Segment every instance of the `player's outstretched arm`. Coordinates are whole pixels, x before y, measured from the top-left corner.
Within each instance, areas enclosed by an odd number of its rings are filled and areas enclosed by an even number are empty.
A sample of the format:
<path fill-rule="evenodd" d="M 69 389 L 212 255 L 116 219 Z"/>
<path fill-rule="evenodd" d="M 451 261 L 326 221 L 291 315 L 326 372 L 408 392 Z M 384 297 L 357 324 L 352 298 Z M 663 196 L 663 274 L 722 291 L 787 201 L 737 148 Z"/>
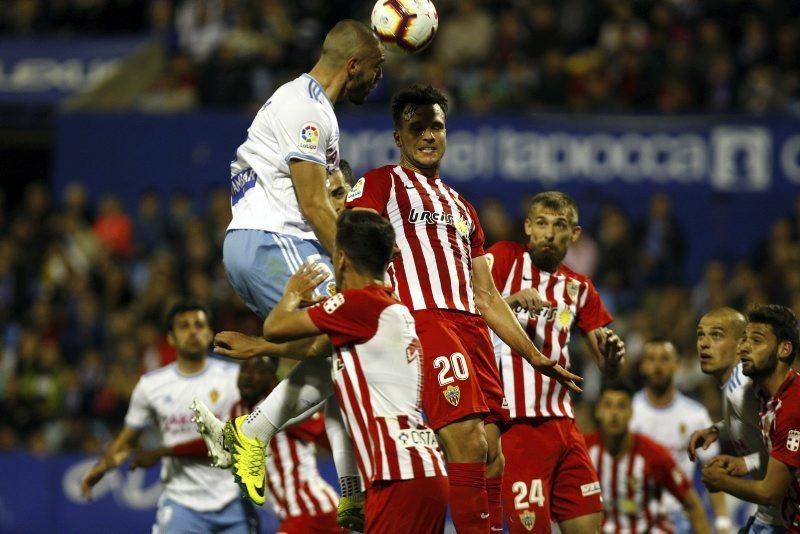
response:
<path fill-rule="evenodd" d="M 485 256 L 474 257 L 472 268 L 474 292 L 476 304 L 484 319 L 490 327 L 500 338 L 505 343 L 517 353 L 522 355 L 535 369 L 557 380 L 566 387 L 579 393 L 582 389 L 576 384 L 583 379 L 558 365 L 555 361 L 545 357 L 535 346 L 519 323 L 508 305 L 496 288 L 491 274 L 491 270 Z"/>
<path fill-rule="evenodd" d="M 695 534 L 711 534 L 711 528 L 702 503 L 697 493 L 694 489 L 690 489 L 686 494 L 682 500 L 682 504 L 686 512 Z"/>
<path fill-rule="evenodd" d="M 139 468 L 147 468 L 153 466 L 164 457 L 176 457 L 206 459 L 208 458 L 208 449 L 203 439 L 198 437 L 198 439 L 185 442 L 170 446 L 164 446 L 151 449 L 136 449 L 131 458 L 130 471 Z"/>
<path fill-rule="evenodd" d="M 91 500 L 91 490 L 104 476 L 106 472 L 116 468 L 126 460 L 138 442 L 141 435 L 142 431 L 131 427 L 125 426 L 104 452 L 101 458 L 96 462 L 85 476 L 82 482 L 82 494 L 87 500 Z"/>
<path fill-rule="evenodd" d="M 722 462 L 712 462 L 702 470 L 702 479 L 707 488 L 711 491 L 722 491 L 742 500 L 761 505 L 774 506 L 779 506 L 789 490 L 792 478 L 791 470 L 787 465 L 770 456 L 765 477 L 761 480 L 745 479 L 728 474 Z"/>
<path fill-rule="evenodd" d="M 304 218 L 310 225 L 321 244 L 331 255 L 334 249 L 337 217 L 326 188 L 327 173 L 325 167 L 317 163 L 301 160 L 291 160 L 289 164 L 291 176 L 300 209 Z"/>
<path fill-rule="evenodd" d="M 331 355 L 331 349 L 327 336 L 318 336 L 314 338 L 306 338 L 285 343 L 272 343 L 260 337 L 248 335 L 232 331 L 224 331 L 215 335 L 214 342 L 214 352 L 220 355 L 240 360 L 244 360 L 256 357 L 276 357 L 300 360 L 317 357 L 325 357 Z"/>
<path fill-rule="evenodd" d="M 330 275 L 328 271 L 323 264 L 305 264 L 290 277 L 287 283 L 282 297 L 265 321 L 263 327 L 264 338 L 268 341 L 276 343 L 286 342 L 304 338 L 318 336 L 322 333 L 311 319 L 307 310 L 299 309 L 302 302 L 307 302 L 311 300 L 311 292 Z"/>

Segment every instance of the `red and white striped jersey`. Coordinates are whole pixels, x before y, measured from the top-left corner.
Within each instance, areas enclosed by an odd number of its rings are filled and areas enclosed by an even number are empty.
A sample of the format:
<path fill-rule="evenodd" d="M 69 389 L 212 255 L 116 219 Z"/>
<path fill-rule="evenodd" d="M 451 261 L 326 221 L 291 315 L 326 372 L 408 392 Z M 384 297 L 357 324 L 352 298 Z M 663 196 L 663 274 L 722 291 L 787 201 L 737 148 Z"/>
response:
<path fill-rule="evenodd" d="M 367 172 L 356 184 L 348 195 L 347 206 L 373 209 L 388 219 L 395 230 L 397 243 L 401 252 L 389 266 L 388 273 L 400 299 L 413 311 L 428 309 L 460 310 L 474 314 L 478 313 L 474 302 L 472 282 L 472 257 L 483 256 L 484 234 L 473 206 L 439 178 L 431 179 L 400 166 L 385 166 Z"/>
<path fill-rule="evenodd" d="M 318 413 L 309 419 L 275 435 L 270 442 L 270 452 L 266 459 L 266 486 L 270 501 L 277 516 L 282 520 L 292 517 L 313 517 L 333 512 L 337 509 L 339 496 L 333 488 L 323 479 L 318 470 L 316 458 L 316 443 L 327 443 L 323 416 Z M 231 418 L 249 413 L 240 402 L 234 408 Z"/>
<path fill-rule="evenodd" d="M 553 273 L 539 270 L 533 263 L 527 248 L 522 244 L 503 241 L 493 245 L 487 252 L 495 284 L 504 298 L 526 288 L 534 288 L 552 305 L 533 317 L 527 310 L 515 310 L 518 320 L 539 350 L 546 356 L 556 361 L 563 367 L 569 369 L 570 365 L 568 346 L 572 326 L 576 325 L 583 333 L 611 323 L 612 317 L 604 306 L 596 289 L 588 278 L 562 265 Z M 560 383 L 538 372 L 526 361 L 514 352 L 493 333 L 496 360 L 502 380 L 511 418 L 560 417 L 574 417 L 571 397 Z"/>
<path fill-rule="evenodd" d="M 789 468 L 792 475 L 790 487 L 780 506 L 782 515 L 790 532 L 797 532 L 800 528 L 800 374 L 791 369 L 788 376 L 771 399 L 761 398 L 760 422 L 765 445 L 771 457 L 784 464 Z"/>
<path fill-rule="evenodd" d="M 681 501 L 692 488 L 691 482 L 677 466 L 668 449 L 642 434 L 632 433 L 632 445 L 629 450 L 614 457 L 604 448 L 599 431 L 586 436 L 586 442 L 590 457 L 597 471 L 603 493 L 604 513 L 602 532 L 610 534 L 651 533 L 673 533 L 673 527 L 663 509 L 661 500 L 664 489 Z"/>
<path fill-rule="evenodd" d="M 445 475 L 444 463 L 434 432 L 423 423 L 421 408 L 421 368 L 422 352 L 414 327 L 414 320 L 407 307 L 394 298 L 390 287 L 374 285 L 361 289 L 346 289 L 308 310 L 310 318 L 321 331 L 328 334 L 335 349 L 332 371 L 335 391 L 351 438 L 362 480 L 367 490 L 374 481 L 404 480 Z"/>

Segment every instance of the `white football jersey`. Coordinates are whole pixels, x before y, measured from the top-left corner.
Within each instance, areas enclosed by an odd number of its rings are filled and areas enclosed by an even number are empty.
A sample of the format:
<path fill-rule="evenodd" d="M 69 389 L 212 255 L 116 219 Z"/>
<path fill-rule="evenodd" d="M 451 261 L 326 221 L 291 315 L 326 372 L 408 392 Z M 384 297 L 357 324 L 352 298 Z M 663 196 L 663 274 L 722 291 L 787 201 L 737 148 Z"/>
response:
<path fill-rule="evenodd" d="M 237 150 L 235 159 L 231 163 L 231 194 L 232 220 L 228 229 L 253 229 L 297 236 L 303 239 L 317 239 L 301 213 L 288 166 L 291 160 L 304 160 L 335 169 L 339 163 L 339 128 L 332 104 L 321 85 L 307 73 L 280 87 L 262 107 L 248 130 L 247 139 Z"/>
<path fill-rule="evenodd" d="M 760 405 L 751 379 L 743 374 L 741 362 L 734 369 L 729 379 L 722 389 L 723 407 L 723 422 L 717 425 L 720 429 L 720 444 L 723 452 L 736 456 L 747 456 L 754 453 L 758 454 L 759 466 L 752 473 L 753 478 L 757 480 L 765 478 L 769 455 L 765 448 L 760 427 L 759 413 Z M 783 525 L 781 511 L 776 507 L 758 506 L 757 518 L 763 522 L 772 525 Z"/>
<path fill-rule="evenodd" d="M 694 431 L 706 428 L 712 425 L 709 413 L 703 405 L 679 392 L 675 392 L 675 397 L 671 405 L 663 408 L 656 407 L 651 404 L 642 389 L 633 398 L 633 418 L 631 424 L 631 431 L 645 434 L 669 449 L 679 467 L 689 479 L 692 479 L 696 466 L 688 457 L 688 445 L 690 436 Z M 671 495 L 665 495 L 663 503 L 667 511 L 682 510 L 682 505 Z M 715 443 L 707 450 L 698 452 L 702 463 L 719 454 L 719 446 Z"/>
<path fill-rule="evenodd" d="M 125 421 L 126 426 L 138 429 L 152 426 L 158 429 L 163 446 L 170 446 L 199 438 L 190 407 L 195 397 L 203 402 L 222 420 L 227 420 L 232 407 L 239 399 L 237 383 L 239 365 L 210 358 L 204 370 L 194 375 L 183 375 L 174 363 L 143 375 L 134 389 Z M 177 503 L 199 512 L 218 511 L 240 496 L 240 491 L 229 471 L 210 467 L 207 458 L 164 457 L 162 461 L 161 480 L 164 487 L 164 496 Z"/>

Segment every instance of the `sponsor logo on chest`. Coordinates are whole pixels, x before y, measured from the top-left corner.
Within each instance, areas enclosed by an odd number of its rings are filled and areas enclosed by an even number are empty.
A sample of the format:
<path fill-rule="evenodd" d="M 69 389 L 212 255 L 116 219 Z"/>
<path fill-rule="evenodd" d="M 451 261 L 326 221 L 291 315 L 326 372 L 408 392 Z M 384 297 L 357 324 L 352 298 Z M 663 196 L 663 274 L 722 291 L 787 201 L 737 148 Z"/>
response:
<path fill-rule="evenodd" d="M 461 236 L 466 237 L 469 235 L 469 221 L 459 214 L 454 214 L 437 211 L 430 211 L 423 209 L 411 208 L 408 219 L 410 223 L 415 224 L 419 223 L 430 224 L 446 224 L 454 227 Z"/>
<path fill-rule="evenodd" d="M 438 442 L 435 433 L 430 429 L 408 429 L 404 430 L 400 430 L 396 438 L 402 448 L 411 448 L 419 446 L 432 447 L 438 447 Z"/>

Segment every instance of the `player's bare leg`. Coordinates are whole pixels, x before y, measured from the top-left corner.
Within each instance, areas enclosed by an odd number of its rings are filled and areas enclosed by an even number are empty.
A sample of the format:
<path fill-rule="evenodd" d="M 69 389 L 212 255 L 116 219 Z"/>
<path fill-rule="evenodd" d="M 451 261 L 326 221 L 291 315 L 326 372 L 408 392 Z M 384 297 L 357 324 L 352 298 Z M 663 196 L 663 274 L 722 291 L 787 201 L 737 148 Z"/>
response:
<path fill-rule="evenodd" d="M 593 513 L 559 522 L 559 528 L 562 534 L 570 534 L 599 533 L 601 526 L 603 514 L 601 513 Z"/>
<path fill-rule="evenodd" d="M 447 466 L 451 492 L 450 501 L 451 513 L 458 534 L 484 534 L 489 531 L 489 519 L 490 515 L 486 490 L 486 464 L 488 452 L 487 436 L 482 419 L 476 415 L 457 421 L 438 430 L 438 438 L 447 458 Z"/>
<path fill-rule="evenodd" d="M 486 485 L 490 516 L 490 532 L 503 532 L 502 486 L 502 480 L 505 464 L 505 460 L 502 452 L 500 427 L 496 424 L 484 424 L 488 447 L 487 452 Z"/>

